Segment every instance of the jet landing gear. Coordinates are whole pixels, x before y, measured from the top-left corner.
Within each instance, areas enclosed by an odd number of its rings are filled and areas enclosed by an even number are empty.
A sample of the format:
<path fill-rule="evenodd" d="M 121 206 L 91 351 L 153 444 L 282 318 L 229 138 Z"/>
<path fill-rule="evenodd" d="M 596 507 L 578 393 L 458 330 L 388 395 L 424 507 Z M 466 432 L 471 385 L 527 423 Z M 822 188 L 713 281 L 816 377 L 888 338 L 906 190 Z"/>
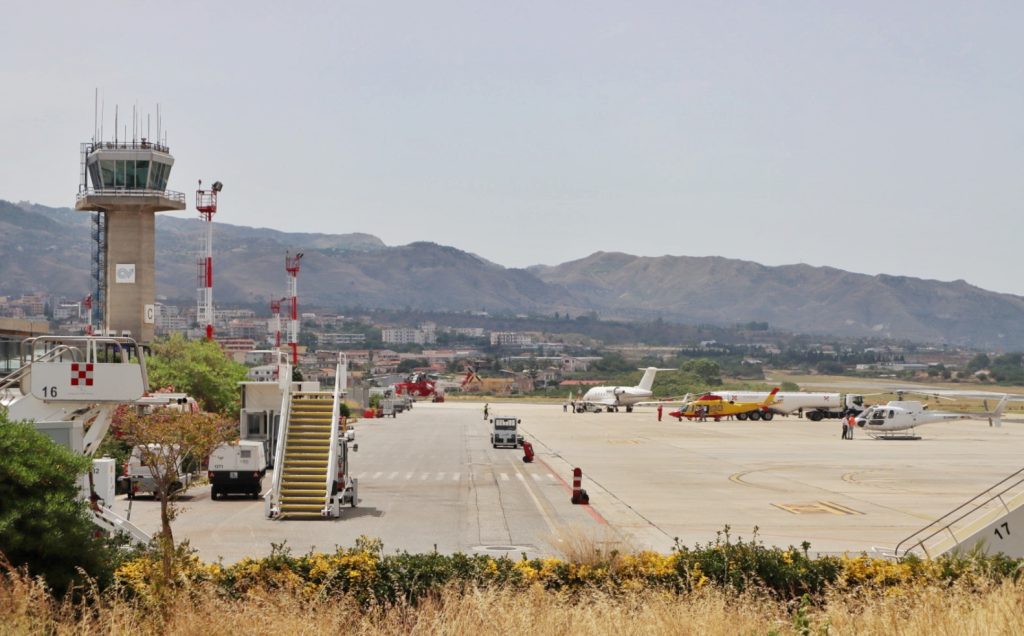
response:
<path fill-rule="evenodd" d="M 626 406 L 625 408 L 627 413 L 632 413 L 633 411 L 633 407 L 631 406 Z"/>

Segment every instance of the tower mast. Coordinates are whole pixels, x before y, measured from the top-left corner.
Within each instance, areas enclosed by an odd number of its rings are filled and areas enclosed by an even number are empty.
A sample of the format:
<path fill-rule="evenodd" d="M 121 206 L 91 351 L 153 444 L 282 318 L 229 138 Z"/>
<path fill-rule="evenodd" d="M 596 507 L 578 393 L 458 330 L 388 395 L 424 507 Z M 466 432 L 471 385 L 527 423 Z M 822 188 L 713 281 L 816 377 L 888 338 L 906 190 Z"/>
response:
<path fill-rule="evenodd" d="M 298 367 L 298 347 L 299 325 L 297 290 L 297 280 L 300 269 L 300 262 L 304 254 L 300 252 L 292 256 L 286 251 L 286 265 L 288 288 L 288 297 L 290 301 L 290 317 L 287 331 L 288 345 L 291 350 L 292 366 Z"/>
<path fill-rule="evenodd" d="M 197 320 L 200 327 L 204 329 L 205 338 L 209 341 L 213 341 L 214 327 L 213 288 L 213 269 L 212 246 L 213 237 L 212 219 L 217 210 L 217 197 L 222 188 L 222 182 L 216 181 L 209 191 L 203 190 L 201 179 L 196 194 L 196 208 L 205 223 L 205 232 L 200 242 L 200 255 L 198 259 L 198 287 Z"/>

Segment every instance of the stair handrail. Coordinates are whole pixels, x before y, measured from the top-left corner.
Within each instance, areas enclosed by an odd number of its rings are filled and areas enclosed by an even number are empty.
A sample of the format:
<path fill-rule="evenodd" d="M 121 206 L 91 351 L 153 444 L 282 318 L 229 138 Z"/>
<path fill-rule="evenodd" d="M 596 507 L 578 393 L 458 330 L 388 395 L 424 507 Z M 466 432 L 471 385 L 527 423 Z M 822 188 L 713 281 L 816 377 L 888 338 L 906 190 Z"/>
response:
<path fill-rule="evenodd" d="M 25 376 L 29 374 L 31 368 L 31 364 L 35 362 L 45 362 L 61 356 L 66 352 L 71 352 L 73 356 L 78 350 L 66 345 L 59 345 L 59 346 L 26 363 L 21 365 L 18 369 L 0 379 L 0 392 L 4 391 L 18 382 Z"/>
<path fill-rule="evenodd" d="M 342 392 L 341 388 L 342 370 L 342 353 L 339 353 L 336 369 L 331 420 L 330 445 L 326 475 L 326 492 L 324 510 L 325 515 L 330 513 L 338 454 L 340 409 Z"/>
<path fill-rule="evenodd" d="M 992 502 L 998 499 L 1009 512 L 1009 508 L 1001 497 L 1006 493 L 1024 482 L 1024 468 L 1009 475 L 956 507 L 899 542 L 893 552 L 897 558 L 905 557 L 912 550 L 917 547 L 921 548 L 930 559 L 930 554 L 925 546 L 926 542 L 943 532 L 948 531 L 956 544 L 960 541 L 951 529 L 953 525 Z M 901 555 L 901 547 L 917 537 L 932 529 L 936 528 L 930 534 L 914 541 L 905 548 Z M 1015 478 L 1018 478 L 979 503 L 975 502 Z M 964 511 L 955 518 L 945 521 L 960 512 Z M 966 510 L 967 506 L 973 506 Z"/>
<path fill-rule="evenodd" d="M 279 505 L 281 484 L 284 468 L 283 464 L 284 460 L 285 445 L 290 421 L 291 399 L 291 383 L 287 382 L 286 388 L 282 393 L 282 400 L 278 425 L 275 453 L 274 474 L 271 491 L 268 495 L 272 510 L 275 505 Z"/>

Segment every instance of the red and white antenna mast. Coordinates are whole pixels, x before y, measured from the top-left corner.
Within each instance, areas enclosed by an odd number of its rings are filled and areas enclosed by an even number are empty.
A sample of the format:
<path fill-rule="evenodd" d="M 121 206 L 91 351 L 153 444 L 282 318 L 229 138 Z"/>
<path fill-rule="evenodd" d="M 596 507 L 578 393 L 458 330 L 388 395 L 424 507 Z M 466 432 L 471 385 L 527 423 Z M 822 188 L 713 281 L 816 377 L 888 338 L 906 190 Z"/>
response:
<path fill-rule="evenodd" d="M 206 340 L 213 340 L 214 327 L 213 290 L 213 272 L 212 245 L 213 237 L 212 219 L 217 210 L 217 197 L 222 188 L 222 183 L 218 181 L 213 184 L 211 190 L 204 191 L 200 180 L 198 189 L 196 193 L 196 208 L 206 224 L 206 230 L 201 242 L 201 249 L 198 261 L 198 288 L 197 321 L 200 327 L 204 329 Z"/>
<path fill-rule="evenodd" d="M 86 309 L 87 314 L 86 318 L 87 322 L 85 330 L 85 335 L 93 335 L 92 308 L 93 310 L 93 295 L 89 294 L 82 300 L 82 307 Z"/>
<path fill-rule="evenodd" d="M 288 298 L 281 298 L 280 300 L 270 300 L 271 314 L 270 329 L 274 334 L 274 351 L 279 350 L 281 345 L 281 312 L 282 304 L 288 300 Z"/>
<path fill-rule="evenodd" d="M 292 353 L 292 366 L 298 366 L 298 348 L 299 326 L 297 291 L 297 280 L 300 269 L 300 262 L 304 254 L 300 252 L 292 256 L 286 251 L 286 269 L 288 276 L 288 297 L 290 301 L 290 317 L 287 332 L 288 344 Z"/>

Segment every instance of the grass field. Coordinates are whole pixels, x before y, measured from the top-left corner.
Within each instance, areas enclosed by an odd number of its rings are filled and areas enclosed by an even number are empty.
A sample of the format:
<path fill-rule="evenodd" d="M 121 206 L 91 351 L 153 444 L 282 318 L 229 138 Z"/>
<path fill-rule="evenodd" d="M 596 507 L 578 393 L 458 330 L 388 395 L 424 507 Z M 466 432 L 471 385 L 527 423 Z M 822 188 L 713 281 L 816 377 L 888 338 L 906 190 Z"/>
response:
<path fill-rule="evenodd" d="M 0 584 L 0 634 L 322 634 L 474 634 L 589 635 L 844 634 L 930 636 L 937 634 L 1024 634 L 1024 584 L 1007 582 L 989 587 L 937 586 L 916 589 L 906 593 L 832 593 L 819 604 L 777 601 L 762 593 L 737 593 L 711 587 L 684 596 L 669 592 L 638 591 L 613 594 L 604 592 L 558 593 L 534 587 L 524 591 L 497 589 L 444 590 L 414 605 L 364 609 L 349 597 L 311 597 L 300 589 L 254 589 L 241 598 L 227 598 L 211 587 L 202 585 L 167 591 L 157 599 L 131 600 L 113 593 L 97 594 L 80 603 L 55 602 L 39 582 L 9 571 Z"/>

